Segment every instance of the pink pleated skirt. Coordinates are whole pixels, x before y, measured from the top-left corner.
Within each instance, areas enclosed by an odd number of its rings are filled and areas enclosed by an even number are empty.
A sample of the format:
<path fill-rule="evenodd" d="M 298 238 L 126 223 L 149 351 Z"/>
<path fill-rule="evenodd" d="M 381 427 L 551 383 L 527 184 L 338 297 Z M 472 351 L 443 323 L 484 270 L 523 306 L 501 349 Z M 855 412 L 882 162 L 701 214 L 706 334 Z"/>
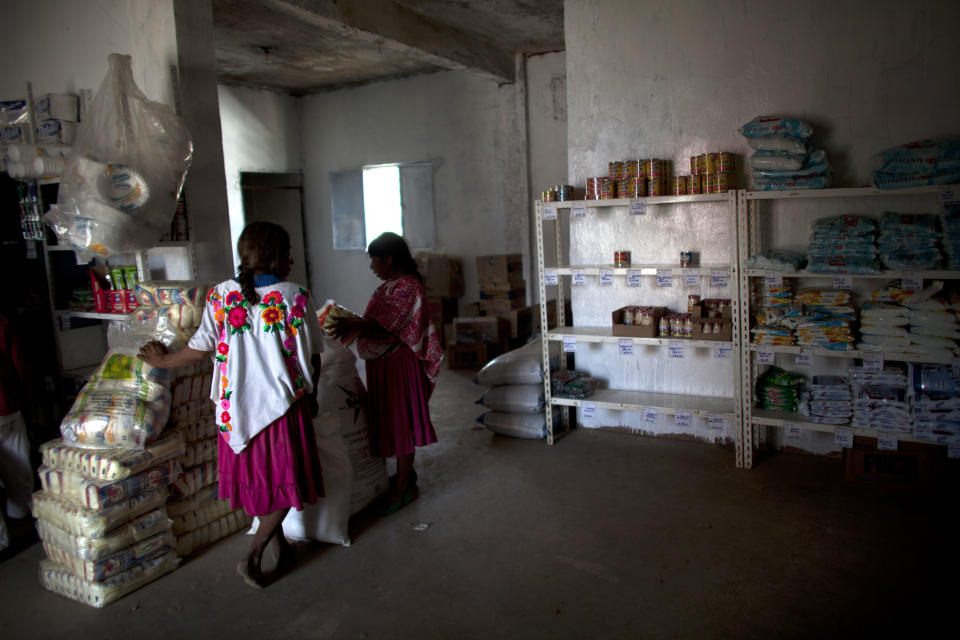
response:
<path fill-rule="evenodd" d="M 430 386 L 419 360 L 408 346 L 403 345 L 387 357 L 366 360 L 367 387 L 367 418 L 371 441 L 372 454 L 381 457 L 405 456 L 414 453 L 416 447 L 421 447 L 437 442 L 437 437 L 429 415 Z"/>
<path fill-rule="evenodd" d="M 303 509 L 304 504 L 311 504 L 324 495 L 322 478 L 314 430 L 307 400 L 302 398 L 291 406 L 285 415 L 275 421 L 255 436 L 239 454 L 235 453 L 223 437 L 219 437 L 219 483 L 218 494 L 221 499 L 229 499 L 232 508 L 242 507 L 249 516 L 261 516 L 286 508 Z"/>

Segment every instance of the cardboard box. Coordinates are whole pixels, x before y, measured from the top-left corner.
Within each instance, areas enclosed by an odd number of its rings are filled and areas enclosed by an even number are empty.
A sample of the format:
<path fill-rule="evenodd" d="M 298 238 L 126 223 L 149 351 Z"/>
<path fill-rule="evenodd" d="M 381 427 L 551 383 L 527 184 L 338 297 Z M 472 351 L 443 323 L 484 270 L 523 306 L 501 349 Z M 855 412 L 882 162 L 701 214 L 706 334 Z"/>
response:
<path fill-rule="evenodd" d="M 894 487 L 928 486 L 932 483 L 943 465 L 946 448 L 939 445 L 909 442 L 898 442 L 898 451 L 877 450 L 877 439 L 855 435 L 853 448 L 844 449 L 845 476 L 849 480 L 862 483 L 879 484 Z"/>
<path fill-rule="evenodd" d="M 453 327 L 455 338 L 454 342 L 458 344 L 498 343 L 506 342 L 509 336 L 509 324 L 505 319 L 492 316 L 485 317 L 467 318 L 462 317 L 453 319 Z"/>
<path fill-rule="evenodd" d="M 525 300 L 519 298 L 511 300 L 480 300 L 479 307 L 482 313 L 488 316 L 503 316 L 507 314 L 512 310 L 519 309 L 525 306 Z"/>
<path fill-rule="evenodd" d="M 478 283 L 507 282 L 515 282 L 523 280 L 522 254 L 499 254 L 497 255 L 480 256 L 476 257 L 477 279 Z"/>
<path fill-rule="evenodd" d="M 463 316 L 460 317 L 477 317 L 481 316 L 481 311 L 479 306 L 479 302 L 472 302 L 464 305 Z"/>
<path fill-rule="evenodd" d="M 481 296 L 481 299 L 509 299 L 526 296 L 526 283 L 521 279 L 516 281 L 480 281 L 478 284 Z"/>
<path fill-rule="evenodd" d="M 660 317 L 670 312 L 666 307 L 651 307 L 650 309 L 653 320 L 650 325 L 643 325 L 633 324 L 627 325 L 623 324 L 623 312 L 625 308 L 620 308 L 612 312 L 612 335 L 616 336 L 631 337 L 652 338 L 658 336 L 658 325 Z"/>
<path fill-rule="evenodd" d="M 430 319 L 432 323 L 441 325 L 452 322 L 454 318 L 458 315 L 457 310 L 458 302 L 456 298 L 428 298 L 428 311 Z"/>
<path fill-rule="evenodd" d="M 455 337 L 455 333 L 453 327 L 453 323 L 451 322 L 443 325 L 442 342 L 443 346 L 454 343 Z"/>
<path fill-rule="evenodd" d="M 548 329 L 558 327 L 557 306 L 557 300 L 547 300 L 547 315 Z M 567 326 L 572 326 L 572 307 L 569 299 L 566 299 L 564 306 L 564 324 Z M 533 305 L 534 325 L 539 332 L 540 329 L 540 305 Z"/>
<path fill-rule="evenodd" d="M 464 283 L 461 263 L 459 259 L 445 254 L 433 252 L 417 252 L 414 256 L 419 272 L 423 277 L 427 296 L 431 298 L 458 298 L 464 295 Z"/>
<path fill-rule="evenodd" d="M 702 304 L 698 304 L 693 307 L 691 314 L 693 326 L 693 331 L 690 337 L 697 340 L 732 341 L 732 324 L 731 307 L 728 305 L 719 318 L 713 317 L 703 318 Z M 720 326 L 720 332 L 703 333 L 704 325 L 705 321 Z"/>
<path fill-rule="evenodd" d="M 479 343 L 481 344 L 452 344 L 447 346 L 446 353 L 446 360 L 449 369 L 462 370 L 479 370 L 488 360 L 487 344 Z"/>

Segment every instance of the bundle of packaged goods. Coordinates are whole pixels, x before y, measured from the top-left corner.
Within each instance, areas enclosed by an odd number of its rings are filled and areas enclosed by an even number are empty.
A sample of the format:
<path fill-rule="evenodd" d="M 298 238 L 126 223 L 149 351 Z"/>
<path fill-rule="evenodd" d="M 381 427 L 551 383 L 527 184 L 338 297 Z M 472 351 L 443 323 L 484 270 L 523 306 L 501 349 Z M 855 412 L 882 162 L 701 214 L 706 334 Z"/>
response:
<path fill-rule="evenodd" d="M 6 170 L 12 178 L 27 177 L 19 174 L 26 172 L 26 166 L 10 158 L 7 145 L 23 144 L 27 142 L 29 138 L 30 115 L 26 100 L 14 100 L 0 101 L 0 146 L 3 152 L 0 156 L 3 161 L 2 169 Z"/>
<path fill-rule="evenodd" d="M 7 170 L 12 178 L 32 178 L 52 179 L 62 175 L 72 148 L 68 145 L 62 144 L 13 144 L 6 145 L 5 152 L 5 159 Z"/>
<path fill-rule="evenodd" d="M 851 424 L 856 427 L 903 432 L 911 432 L 911 420 L 908 400 L 906 371 L 897 366 L 885 366 L 882 371 L 867 371 L 861 366 L 851 366 L 848 372 L 854 400 Z"/>
<path fill-rule="evenodd" d="M 874 155 L 872 159 L 874 170 L 872 176 L 873 184 L 880 189 L 894 189 L 919 186 L 947 184 L 960 182 L 960 138 L 940 138 L 922 140 L 886 149 Z"/>
<path fill-rule="evenodd" d="M 608 175 L 586 179 L 585 199 L 589 200 L 627 198 L 669 195 L 671 186 L 669 161 L 657 159 L 639 160 L 612 161 L 608 162 Z"/>
<path fill-rule="evenodd" d="M 937 355 L 955 352 L 957 346 L 955 340 L 960 339 L 960 325 L 955 314 L 960 308 L 960 299 L 955 293 L 943 294 L 943 281 L 930 281 L 922 291 L 912 291 L 904 289 L 901 281 L 897 280 L 872 293 L 873 304 L 866 306 L 861 322 L 861 342 L 857 348 L 868 351 L 893 351 Z"/>
<path fill-rule="evenodd" d="M 853 412 L 852 403 L 853 398 L 847 377 L 829 375 L 827 376 L 814 376 L 811 383 L 804 386 L 799 405 L 799 412 L 808 417 L 815 423 L 840 425 L 848 423 Z"/>
<path fill-rule="evenodd" d="M 748 160 L 753 178 L 754 190 L 788 190 L 826 188 L 832 184 L 832 172 L 824 151 L 811 148 L 809 141 L 814 129 L 804 121 L 776 116 L 759 116 L 741 127 L 740 132 L 747 140 L 750 147 L 755 150 Z"/>
<path fill-rule="evenodd" d="M 782 249 L 772 249 L 750 256 L 746 262 L 746 268 L 751 269 L 762 270 L 783 273 L 795 273 L 806 266 L 807 261 L 804 255 L 794 251 Z"/>
<path fill-rule="evenodd" d="M 725 152 L 709 152 L 690 157 L 690 175 L 675 176 L 671 181 L 671 195 L 686 195 L 724 193 L 738 188 L 737 171 L 736 166 L 737 158 L 736 154 Z"/>
<path fill-rule="evenodd" d="M 753 280 L 752 285 L 752 293 L 757 309 L 755 320 L 756 325 L 751 330 L 754 343 L 760 345 L 793 345 L 795 341 L 794 329 L 802 322 L 800 306 L 795 303 L 791 286 L 785 282 L 780 285 L 767 285 L 765 281 Z"/>
<path fill-rule="evenodd" d="M 46 589 L 99 608 L 174 569 L 179 561 L 174 551 L 175 541 L 164 506 L 168 496 L 168 487 L 178 480 L 184 444 L 178 433 L 159 438 L 170 414 L 169 372 L 151 367 L 121 347 L 113 347 L 81 392 L 61 426 L 62 438 L 41 446 L 44 463 L 39 472 L 43 489 L 34 496 L 33 511 L 48 559 L 41 562 L 40 581 Z"/>
<path fill-rule="evenodd" d="M 138 274 L 136 266 L 126 266 L 112 267 L 97 265 L 89 269 L 90 280 L 95 309 L 99 313 L 112 313 L 125 314 L 134 311 L 138 305 L 135 289 L 137 285 Z"/>
<path fill-rule="evenodd" d="M 960 443 L 960 387 L 955 370 L 950 365 L 912 365 L 911 378 L 913 389 L 911 412 L 913 429 L 913 434 L 918 437 L 944 443 Z"/>
<path fill-rule="evenodd" d="M 581 399 L 589 397 L 595 392 L 599 385 L 599 380 L 590 376 L 584 372 L 567 369 L 551 372 L 551 392 L 553 396 L 566 398 Z"/>
<path fill-rule="evenodd" d="M 318 319 L 321 326 L 328 334 L 332 329 L 334 320 L 341 317 L 345 318 L 358 319 L 362 318 L 358 314 L 332 300 L 327 300 L 324 304 L 318 311 Z M 342 346 L 348 347 L 354 343 L 359 336 L 359 330 L 343 337 L 341 341 Z"/>
<path fill-rule="evenodd" d="M 941 225 L 943 232 L 942 242 L 943 250 L 946 260 L 946 268 L 952 270 L 960 270 L 960 204 L 952 203 L 948 203 L 944 205 L 941 217 Z"/>
<path fill-rule="evenodd" d="M 191 334 L 200 326 L 207 292 L 209 288 L 208 284 L 191 281 L 144 281 L 135 283 L 135 296 L 138 307 L 135 312 L 135 317 L 142 322 L 164 317 L 171 326 Z"/>
<path fill-rule="evenodd" d="M 877 247 L 880 259 L 886 268 L 894 270 L 917 270 L 934 269 L 942 265 L 942 256 L 937 245 L 941 235 L 937 228 L 937 216 L 930 214 L 900 214 L 888 212 L 883 215 L 877 240 Z"/>
<path fill-rule="evenodd" d="M 876 260 L 877 253 L 874 236 L 877 224 L 872 219 L 860 216 L 846 215 L 819 219 L 813 225 L 808 249 L 809 261 L 809 271 L 813 273 L 832 273 L 862 275 L 879 273 L 879 265 Z"/>
<path fill-rule="evenodd" d="M 798 345 L 822 348 L 837 351 L 852 350 L 855 341 L 853 330 L 857 318 L 856 311 L 851 304 L 851 298 L 849 290 L 839 290 L 812 288 L 804 288 L 796 296 L 795 301 L 802 305 L 802 314 L 800 323 L 794 328 Z"/>
<path fill-rule="evenodd" d="M 540 341 L 535 341 L 518 349 L 502 354 L 485 365 L 474 378 L 476 384 L 491 387 L 478 402 L 489 409 L 476 420 L 492 432 L 520 438 L 537 439 L 546 437 L 547 433 L 544 412 L 543 381 L 545 374 L 542 364 L 542 346 Z M 552 370 L 561 355 L 558 343 L 552 341 L 549 345 Z M 552 416 L 555 426 L 559 417 L 559 409 L 554 408 Z"/>
<path fill-rule="evenodd" d="M 775 366 L 771 366 L 757 379 L 756 386 L 757 404 L 758 408 L 778 412 L 798 412 L 800 396 L 799 388 L 805 384 L 805 379 L 803 375 L 787 371 Z"/>
<path fill-rule="evenodd" d="M 565 201 L 576 200 L 580 194 L 572 185 L 561 184 L 549 188 L 543 191 L 541 197 L 542 202 Z"/>

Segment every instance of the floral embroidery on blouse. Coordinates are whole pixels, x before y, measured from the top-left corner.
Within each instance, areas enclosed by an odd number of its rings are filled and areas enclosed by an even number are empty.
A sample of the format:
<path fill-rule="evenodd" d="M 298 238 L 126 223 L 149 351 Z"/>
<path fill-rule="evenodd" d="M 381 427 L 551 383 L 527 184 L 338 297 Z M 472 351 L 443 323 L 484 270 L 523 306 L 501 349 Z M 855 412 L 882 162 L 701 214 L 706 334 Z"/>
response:
<path fill-rule="evenodd" d="M 226 297 L 224 310 L 226 315 L 226 319 L 230 326 L 230 334 L 241 334 L 245 331 L 251 328 L 248 319 L 248 304 L 239 291 L 230 291 Z"/>
<path fill-rule="evenodd" d="M 283 300 L 282 294 L 278 291 L 271 291 L 263 297 L 259 305 L 261 312 L 261 318 L 264 323 L 264 331 L 269 333 L 274 332 L 281 332 L 284 328 L 284 313 L 288 307 Z"/>

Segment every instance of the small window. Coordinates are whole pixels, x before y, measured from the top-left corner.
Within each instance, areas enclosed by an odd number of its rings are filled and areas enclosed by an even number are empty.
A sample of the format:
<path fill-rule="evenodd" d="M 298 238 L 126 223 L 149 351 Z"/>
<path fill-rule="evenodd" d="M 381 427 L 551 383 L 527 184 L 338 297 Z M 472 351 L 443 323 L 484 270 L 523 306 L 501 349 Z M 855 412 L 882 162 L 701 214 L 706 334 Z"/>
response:
<path fill-rule="evenodd" d="M 400 175 L 397 164 L 377 167 L 365 167 L 362 171 L 365 237 L 365 248 L 383 232 L 393 232 L 403 236 Z"/>

